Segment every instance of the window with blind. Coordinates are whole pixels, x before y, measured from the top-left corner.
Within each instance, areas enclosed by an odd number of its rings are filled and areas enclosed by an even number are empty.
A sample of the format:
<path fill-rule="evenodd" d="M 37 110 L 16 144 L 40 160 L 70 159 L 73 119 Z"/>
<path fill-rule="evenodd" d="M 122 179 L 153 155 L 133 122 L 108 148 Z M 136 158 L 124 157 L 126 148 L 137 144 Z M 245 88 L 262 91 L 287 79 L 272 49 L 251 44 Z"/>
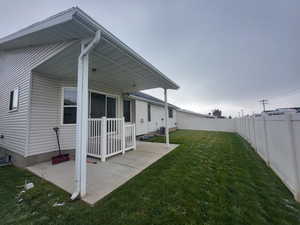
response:
<path fill-rule="evenodd" d="M 115 97 L 107 96 L 107 95 L 91 91 L 89 93 L 89 117 L 92 118 L 100 118 L 104 116 L 108 118 L 116 118 L 116 114 L 117 110 L 116 105 L 117 102 Z M 77 102 L 77 93 L 76 88 L 63 88 L 63 124 L 76 124 Z"/>

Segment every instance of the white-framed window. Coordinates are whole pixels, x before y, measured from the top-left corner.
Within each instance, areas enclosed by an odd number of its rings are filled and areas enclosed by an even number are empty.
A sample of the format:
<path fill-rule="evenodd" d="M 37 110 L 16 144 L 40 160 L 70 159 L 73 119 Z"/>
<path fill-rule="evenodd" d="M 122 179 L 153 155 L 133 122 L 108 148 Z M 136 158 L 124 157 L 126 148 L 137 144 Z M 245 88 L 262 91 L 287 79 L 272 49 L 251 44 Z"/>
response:
<path fill-rule="evenodd" d="M 9 110 L 12 111 L 16 111 L 18 109 L 19 93 L 19 89 L 17 88 L 15 89 L 11 91 L 10 90 L 9 106 Z"/>
<path fill-rule="evenodd" d="M 91 90 L 89 90 L 89 118 L 100 118 L 104 116 L 108 118 L 115 118 L 117 114 L 117 96 Z M 63 104 L 62 111 L 62 124 L 67 125 L 76 124 L 77 102 L 77 89 L 74 87 L 64 87 L 62 97 Z"/>
<path fill-rule="evenodd" d="M 77 89 L 73 87 L 65 87 L 67 88 L 63 88 L 63 116 L 62 120 L 63 124 L 76 124 L 77 105 Z"/>

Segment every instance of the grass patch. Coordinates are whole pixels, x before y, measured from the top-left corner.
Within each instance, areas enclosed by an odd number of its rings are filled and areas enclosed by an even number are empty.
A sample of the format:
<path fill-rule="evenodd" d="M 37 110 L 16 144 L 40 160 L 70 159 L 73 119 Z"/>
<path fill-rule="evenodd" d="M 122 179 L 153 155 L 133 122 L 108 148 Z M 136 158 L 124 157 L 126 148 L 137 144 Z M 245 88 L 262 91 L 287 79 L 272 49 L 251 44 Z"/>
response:
<path fill-rule="evenodd" d="M 234 134 L 220 132 L 186 131 L 181 130 L 170 134 L 171 143 L 181 144 L 178 148 L 168 154 L 138 175 L 100 201 L 92 208 L 80 201 L 70 202 L 68 194 L 52 185 L 38 178 L 26 171 L 11 167 L 0 168 L 0 224 L 62 224 L 66 225 L 87 224 L 126 224 L 130 225 L 141 224 L 203 224 L 207 225 L 220 224 L 241 224 L 245 225 L 272 224 L 300 224 L 300 205 L 294 201 L 292 195 L 272 171 L 263 162 L 243 139 Z M 16 199 L 16 197 L 21 190 L 15 186 L 23 184 L 26 179 L 35 183 L 35 187 Z M 51 207 L 54 203 L 63 201 L 67 203 L 61 207 Z M 162 136 L 150 141 L 164 142 Z M 24 200 L 18 203 L 20 198 Z"/>

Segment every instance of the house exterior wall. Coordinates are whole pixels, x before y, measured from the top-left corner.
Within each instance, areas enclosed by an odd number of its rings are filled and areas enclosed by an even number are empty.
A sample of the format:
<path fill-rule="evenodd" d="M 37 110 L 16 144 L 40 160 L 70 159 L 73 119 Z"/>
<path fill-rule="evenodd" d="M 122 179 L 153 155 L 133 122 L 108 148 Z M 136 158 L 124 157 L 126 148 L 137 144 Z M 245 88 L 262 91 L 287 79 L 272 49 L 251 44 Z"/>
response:
<path fill-rule="evenodd" d="M 27 154 L 28 144 L 29 117 L 31 84 L 31 70 L 38 64 L 66 46 L 68 43 L 58 43 L 44 46 L 31 47 L 0 52 L 0 135 L 4 135 L 4 138 L 0 138 L 0 148 L 5 149 L 24 157 Z M 18 88 L 19 92 L 18 110 L 11 112 L 9 110 L 9 102 L 10 92 L 16 88 Z"/>
<path fill-rule="evenodd" d="M 137 100 L 135 100 L 135 104 L 136 124 L 136 133 L 137 135 L 141 135 L 153 132 L 161 128 L 159 127 L 165 126 L 164 117 L 165 119 L 165 110 L 163 106 L 162 106 L 157 105 L 149 103 L 151 104 L 151 121 L 148 121 L 148 112 L 147 108 L 148 102 Z M 173 109 L 173 118 L 169 118 L 168 121 L 169 128 L 175 128 L 176 126 L 176 111 L 177 110 Z"/>
<path fill-rule="evenodd" d="M 140 135 L 148 133 L 148 127 L 147 129 L 148 124 L 147 111 L 147 102 L 135 100 L 135 108 L 136 120 L 135 118 L 136 124 L 136 135 Z"/>
<path fill-rule="evenodd" d="M 62 124 L 62 109 L 63 105 L 62 103 L 63 87 L 76 87 L 77 83 L 70 81 L 59 81 L 52 78 L 48 75 L 33 73 L 32 80 L 31 113 L 31 120 L 29 144 L 29 149 L 28 156 L 46 153 L 56 151 L 58 150 L 56 137 L 52 127 L 59 127 L 59 133 L 60 143 L 63 150 L 75 149 L 76 139 L 76 124 Z M 92 81 L 94 82 L 90 82 L 89 89 L 94 91 L 103 92 L 108 94 L 117 95 L 117 116 L 119 117 L 123 116 L 122 97 L 121 93 L 115 90 L 106 88 L 102 83 Z"/>

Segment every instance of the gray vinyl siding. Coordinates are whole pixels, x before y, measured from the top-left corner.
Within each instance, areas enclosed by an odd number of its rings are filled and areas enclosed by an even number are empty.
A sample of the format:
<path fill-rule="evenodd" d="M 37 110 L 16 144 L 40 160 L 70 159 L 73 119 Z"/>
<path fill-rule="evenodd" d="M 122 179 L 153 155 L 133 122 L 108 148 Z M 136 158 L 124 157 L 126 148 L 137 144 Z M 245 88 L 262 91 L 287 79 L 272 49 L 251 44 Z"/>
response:
<path fill-rule="evenodd" d="M 45 46 L 34 47 L 30 47 L 23 49 L 18 49 L 0 52 L 0 134 L 4 134 L 4 138 L 0 140 L 0 147 L 4 148 L 22 155 L 26 156 L 29 133 L 28 131 L 30 126 L 29 120 L 31 83 L 31 71 L 34 67 L 47 58 L 67 45 L 67 43 L 58 43 Z M 19 101 L 18 110 L 13 112 L 9 112 L 9 101 L 10 91 L 16 88 L 19 88 Z"/>
<path fill-rule="evenodd" d="M 76 125 L 62 125 L 62 87 L 76 87 L 76 82 L 68 81 L 60 81 L 53 79 L 48 75 L 33 73 L 32 78 L 31 110 L 30 125 L 29 150 L 28 155 L 33 155 L 56 151 L 58 150 L 56 137 L 52 127 L 59 127 L 59 133 L 61 146 L 63 150 L 75 149 L 76 140 Z M 99 82 L 90 82 L 90 89 L 101 92 L 105 92 L 110 94 L 119 95 L 118 116 L 123 115 L 121 102 L 122 102 L 121 92 L 117 90 L 109 89 Z"/>

